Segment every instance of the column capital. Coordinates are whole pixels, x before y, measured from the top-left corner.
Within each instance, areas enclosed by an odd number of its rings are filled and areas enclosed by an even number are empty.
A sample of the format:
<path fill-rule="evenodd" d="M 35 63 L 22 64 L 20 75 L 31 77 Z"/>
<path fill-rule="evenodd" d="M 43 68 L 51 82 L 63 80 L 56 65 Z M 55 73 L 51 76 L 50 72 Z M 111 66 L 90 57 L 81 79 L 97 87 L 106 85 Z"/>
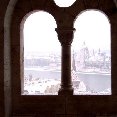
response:
<path fill-rule="evenodd" d="M 57 32 L 59 41 L 60 41 L 61 45 L 65 45 L 70 46 L 73 40 L 73 34 L 75 30 L 75 28 L 56 28 L 55 31 Z"/>

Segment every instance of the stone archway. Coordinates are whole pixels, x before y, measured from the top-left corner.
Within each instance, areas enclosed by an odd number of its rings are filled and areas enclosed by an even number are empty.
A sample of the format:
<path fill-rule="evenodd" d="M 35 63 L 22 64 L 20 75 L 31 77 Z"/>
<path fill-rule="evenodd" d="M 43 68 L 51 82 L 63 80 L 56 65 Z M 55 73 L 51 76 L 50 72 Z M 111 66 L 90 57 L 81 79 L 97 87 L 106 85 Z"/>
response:
<path fill-rule="evenodd" d="M 38 116 L 42 113 L 44 114 L 47 112 L 54 113 L 54 115 L 58 117 L 67 115 L 70 116 L 77 116 L 84 113 L 84 112 L 88 113 L 92 113 L 92 110 L 96 115 L 99 111 L 99 113 L 107 113 L 116 112 L 116 108 L 110 108 L 117 106 L 117 104 L 115 101 L 115 97 L 117 93 L 116 80 L 116 71 L 117 73 L 116 66 L 117 60 L 116 53 L 116 35 L 117 37 L 116 28 L 117 24 L 116 21 L 117 17 L 116 13 L 115 6 L 111 0 L 105 1 L 107 2 L 102 1 L 100 6 L 98 6 L 98 0 L 96 2 L 88 0 L 84 3 L 80 0 L 77 0 L 73 6 L 68 8 L 62 8 L 56 7 L 52 0 L 48 0 L 48 4 L 43 0 L 41 0 L 41 3 L 36 0 L 31 4 L 27 1 L 22 0 L 18 1 L 14 0 L 11 0 L 8 7 L 5 18 L 4 26 L 5 36 L 4 34 L 5 39 L 5 43 L 4 44 L 6 48 L 4 48 L 5 57 L 4 62 L 5 60 L 5 71 L 4 69 L 5 77 L 5 81 L 9 81 L 4 83 L 9 88 L 5 88 L 5 92 L 9 94 L 10 98 L 6 97 L 6 104 L 8 104 L 6 107 L 6 115 L 10 116 L 11 112 L 11 110 L 14 115 L 20 115 L 33 114 L 32 116 L 35 116 L 34 113 Z M 49 96 L 41 96 L 43 97 L 31 96 L 28 97 L 24 96 L 20 96 L 20 73 L 19 60 L 20 54 L 19 33 L 19 29 L 18 27 L 23 16 L 30 11 L 39 9 L 43 9 L 48 12 L 52 13 L 57 21 L 58 27 L 57 32 L 58 30 L 59 36 L 64 33 L 66 33 L 66 35 L 63 35 L 61 40 L 63 45 L 65 45 L 65 43 L 70 44 L 72 40 L 65 40 L 67 34 L 69 34 L 69 38 L 71 39 L 73 30 L 73 24 L 76 17 L 81 11 L 86 9 L 89 8 L 97 8 L 97 5 L 99 9 L 103 11 L 109 15 L 112 25 L 112 45 L 113 45 L 112 49 L 112 53 L 113 57 L 112 56 L 113 74 L 113 86 L 112 84 L 113 91 L 113 95 L 109 97 L 103 96 L 99 97 L 95 96 L 94 97 L 90 96 L 64 96 L 64 92 L 62 96 L 57 96 L 53 97 Z M 67 55 L 65 51 L 69 49 L 70 48 L 64 48 L 64 63 L 65 61 L 66 55 Z M 11 88 L 15 88 L 12 91 L 12 95 L 9 91 Z M 11 87 L 10 82 L 12 78 L 12 87 Z M 65 84 L 66 79 L 64 79 L 63 84 Z M 11 45 L 11 54 L 10 51 L 10 43 Z M 14 58 L 14 55 L 18 55 L 18 56 Z M 69 86 L 70 86 L 68 89 L 71 88 L 71 83 Z M 12 103 L 10 97 L 11 98 L 13 98 Z M 67 76 L 70 76 L 70 74 L 67 75 Z M 65 69 L 66 71 L 69 70 Z M 66 76 L 66 75 L 65 73 L 64 76 Z M 16 31 L 16 33 L 13 32 Z M 61 104 L 61 109 L 60 107 Z"/>

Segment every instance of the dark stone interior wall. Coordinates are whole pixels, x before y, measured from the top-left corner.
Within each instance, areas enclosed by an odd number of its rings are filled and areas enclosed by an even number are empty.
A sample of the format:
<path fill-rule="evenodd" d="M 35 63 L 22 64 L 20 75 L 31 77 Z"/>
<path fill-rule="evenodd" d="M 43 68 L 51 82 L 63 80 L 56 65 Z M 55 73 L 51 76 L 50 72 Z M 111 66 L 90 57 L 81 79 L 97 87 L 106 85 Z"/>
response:
<path fill-rule="evenodd" d="M 11 35 L 12 39 L 11 40 L 12 43 L 11 48 L 12 65 L 11 63 L 12 71 L 12 85 L 13 91 L 12 95 L 13 103 L 12 101 L 13 106 L 6 106 L 11 102 L 7 102 L 10 97 L 4 98 L 4 70 L 8 68 L 4 67 L 4 33 L 4 23 L 5 15 L 7 8 L 8 4 L 10 0 L 0 0 L 0 117 L 4 117 L 4 113 L 5 114 L 8 116 L 9 115 L 4 112 L 10 111 L 9 107 L 10 108 L 12 108 L 12 112 L 14 117 L 96 117 L 96 115 L 103 115 L 104 117 L 108 116 L 113 117 L 110 115 L 116 116 L 117 112 L 117 81 L 116 77 L 117 69 L 117 18 L 117 9 L 114 4 L 113 0 L 76 0 L 79 1 L 73 5 L 75 6 L 67 9 L 57 7 L 53 4 L 52 0 L 39 0 L 26 0 L 18 0 L 17 4 L 15 7 L 15 11 L 13 15 L 12 29 L 13 31 Z M 57 21 L 58 27 L 58 28 L 65 27 L 71 27 L 73 26 L 73 22 L 76 17 L 82 10 L 91 9 L 99 9 L 103 11 L 110 17 L 110 21 L 112 25 L 112 29 L 111 33 L 112 37 L 112 78 L 112 91 L 113 95 L 111 96 L 56 96 L 40 96 L 42 97 L 34 96 L 20 96 L 20 78 L 19 67 L 20 65 L 18 61 L 20 60 L 19 57 L 19 51 L 20 47 L 19 40 L 20 40 L 18 27 L 21 20 L 25 14 L 29 12 L 34 10 L 38 10 L 38 8 L 43 9 L 47 11 L 53 15 Z M 6 63 L 5 63 L 5 67 L 8 64 Z M 6 85 L 5 85 L 6 88 L 8 86 Z M 15 31 L 16 33 L 13 32 Z"/>
<path fill-rule="evenodd" d="M 5 14 L 9 0 L 0 0 L 0 117 L 4 117 L 5 112 L 4 114 L 5 111 L 4 104 L 4 20 Z"/>

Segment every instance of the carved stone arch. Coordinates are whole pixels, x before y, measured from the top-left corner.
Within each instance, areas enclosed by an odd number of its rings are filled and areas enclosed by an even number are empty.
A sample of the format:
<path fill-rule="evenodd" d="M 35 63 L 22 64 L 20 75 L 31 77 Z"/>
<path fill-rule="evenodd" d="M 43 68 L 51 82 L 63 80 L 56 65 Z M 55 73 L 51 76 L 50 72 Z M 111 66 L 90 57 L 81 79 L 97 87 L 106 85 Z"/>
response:
<path fill-rule="evenodd" d="M 76 20 L 78 16 L 87 11 L 96 11 L 102 13 L 107 19 L 111 26 L 111 18 L 112 17 L 108 16 L 108 14 L 100 9 L 96 9 L 90 8 L 89 9 L 85 9 L 80 11 L 79 13 L 75 18 L 73 24 L 74 26 L 75 20 Z"/>
<path fill-rule="evenodd" d="M 102 0 L 96 0 L 94 3 L 94 0 L 85 0 L 87 1 L 83 0 L 77 0 L 75 4 L 71 7 L 70 6 L 67 10 L 68 13 L 73 15 L 74 17 L 74 19 L 73 24 L 78 15 L 79 14 L 84 11 L 89 9 L 89 10 L 91 9 L 98 10 L 103 13 L 107 16 L 111 26 L 111 64 L 112 66 L 111 71 L 112 81 L 111 79 L 112 83 L 111 82 L 112 86 L 112 94 L 115 95 L 117 94 L 116 92 L 117 92 L 116 84 L 115 80 L 116 82 L 115 74 L 117 71 L 115 73 L 116 68 L 115 70 L 115 66 L 114 63 L 116 63 L 116 56 L 112 56 L 115 54 L 112 54 L 116 52 L 114 51 L 117 51 L 114 45 L 115 45 L 116 41 L 115 38 L 117 35 L 115 32 L 116 32 L 116 30 L 115 26 L 117 26 L 116 17 L 117 17 L 117 13 L 116 0 L 106 0 L 108 1 Z M 80 7 L 77 7 L 78 6 Z"/>
<path fill-rule="evenodd" d="M 67 13 L 72 15 L 73 18 L 74 16 L 74 20 L 80 12 L 85 10 L 92 9 L 96 9 L 104 12 L 109 18 L 110 20 L 111 15 L 115 13 L 116 11 L 116 2 L 113 1 L 115 0 L 111 1 L 113 0 L 106 0 L 108 1 L 102 0 L 78 0 L 70 7 L 66 8 L 66 11 Z"/>
<path fill-rule="evenodd" d="M 21 65 L 20 64 L 20 32 L 19 34 L 20 29 L 20 25 L 19 25 L 21 21 L 24 16 L 25 15 L 31 11 L 36 10 L 44 10 L 49 12 L 56 20 L 59 27 L 63 29 L 64 27 L 69 26 L 66 28 L 70 28 L 70 30 L 62 30 L 65 31 L 72 31 L 71 28 L 73 29 L 73 24 L 75 19 L 80 12 L 87 9 L 84 4 L 83 0 L 77 0 L 71 7 L 65 8 L 60 8 L 56 6 L 53 2 L 53 0 L 10 0 L 5 17 L 4 24 L 4 33 L 5 31 L 4 40 L 4 54 L 5 52 L 4 58 L 4 62 L 5 66 L 4 67 L 5 81 L 9 81 L 4 83 L 6 84 L 4 85 L 8 86 L 5 90 L 6 95 L 5 99 L 6 109 L 5 115 L 8 116 L 12 113 L 16 115 L 20 115 L 33 114 L 35 114 L 31 116 L 38 116 L 41 114 L 39 113 L 47 114 L 44 112 L 48 112 L 56 114 L 57 117 L 60 116 L 65 116 L 65 114 L 72 116 L 83 113 L 87 112 L 88 113 L 99 113 L 97 112 L 104 113 L 108 113 L 117 112 L 117 108 L 113 108 L 117 106 L 116 98 L 117 92 L 117 87 L 116 85 L 117 81 L 116 77 L 117 69 L 117 53 L 116 55 L 117 50 L 116 46 L 117 40 L 116 41 L 117 33 L 117 13 L 115 7 L 112 0 L 100 0 L 100 5 L 99 9 L 105 12 L 109 17 L 112 27 L 111 25 L 112 33 L 112 45 L 113 45 L 111 49 L 112 51 L 112 78 L 113 76 L 112 83 L 112 93 L 113 95 L 109 97 L 107 96 L 103 96 L 99 97 L 95 96 L 78 96 L 80 97 L 74 96 L 67 97 L 61 96 L 42 96 L 41 98 L 36 96 L 20 96 L 20 83 L 19 85 L 20 79 L 20 67 L 16 67 Z M 97 7 L 97 2 L 91 7 L 92 2 L 91 4 L 87 5 L 90 9 Z M 11 91 L 11 79 L 13 79 L 12 84 L 12 86 L 16 88 Z M 65 23 L 65 19 L 70 17 L 71 18 L 66 21 Z M 17 56 L 14 59 L 13 56 Z M 86 1 L 90 2 L 90 0 Z M 10 52 L 10 48 L 11 46 L 11 50 Z M 17 16 L 18 18 L 14 17 Z"/>
<path fill-rule="evenodd" d="M 20 24 L 23 18 L 28 16 L 31 12 L 35 12 L 35 10 L 43 10 L 47 12 L 52 14 L 52 10 L 47 10 L 52 7 L 51 6 L 51 5 L 46 8 L 44 3 L 46 3 L 45 0 L 41 0 L 39 5 L 37 4 L 35 4 L 39 2 L 35 1 L 35 3 L 33 7 L 30 1 L 29 3 L 29 0 L 10 0 L 9 4 L 6 11 L 4 22 L 4 33 L 5 31 L 4 38 L 4 74 L 5 94 L 5 116 L 11 116 L 13 112 L 15 112 L 18 108 L 18 102 L 19 104 L 21 100 L 23 100 L 22 96 L 20 95 L 21 93 L 21 87 L 20 80 L 21 70 L 20 65 L 21 59 L 20 61 L 21 52 L 20 54 L 21 49 L 20 36 Z M 44 2 L 41 2 L 42 1 Z"/>
<path fill-rule="evenodd" d="M 89 53 L 90 53 L 90 49 L 89 48 L 91 48 L 95 50 L 96 48 L 94 47 L 98 45 L 101 51 L 102 50 L 106 48 L 104 48 L 104 44 L 106 45 L 108 42 L 108 46 L 105 47 L 108 48 L 110 56 L 111 54 L 111 47 L 110 49 L 111 41 L 111 26 L 110 21 L 107 15 L 102 11 L 95 9 L 86 9 L 88 10 L 81 11 L 81 12 L 78 16 L 74 22 L 74 27 L 76 30 L 75 34 L 74 35 L 75 38 L 74 39 L 72 44 L 73 50 L 72 50 L 74 53 L 75 49 L 77 50 L 76 52 L 76 56 L 80 56 L 77 52 L 78 50 L 81 51 L 82 47 L 81 47 L 83 44 L 84 42 L 84 46 L 86 44 L 87 49 L 89 49 Z M 110 82 L 108 83 L 111 90 L 111 72 L 110 71 L 110 76 L 109 78 Z M 105 81 L 106 83 L 106 78 L 104 82 L 100 80 L 100 81 L 103 85 L 104 86 Z M 89 38 L 87 34 L 91 35 L 89 36 L 95 35 L 92 37 L 94 38 L 90 37 Z M 107 27 L 105 28 L 109 30 L 104 31 L 105 30 L 104 26 L 106 25 Z M 98 35 L 92 33 L 97 32 L 98 32 Z M 103 37 L 103 35 L 109 36 L 108 37 L 107 39 L 107 37 Z M 90 45 L 88 45 L 89 41 L 92 44 Z M 86 74 L 85 79 L 87 79 L 87 75 Z M 101 30 L 102 33 L 99 33 L 100 31 Z M 78 60 L 80 61 L 81 59 L 79 58 Z M 95 83 L 95 86 L 97 84 L 99 83 Z M 92 45 L 95 45 L 95 46 L 92 47 Z M 109 96 L 110 94 L 111 96 L 111 91 L 110 92 Z M 80 34 L 80 30 L 82 33 Z M 82 43 L 80 42 L 82 39 Z M 93 80 L 89 80 L 89 82 L 91 81 Z M 90 85 L 92 86 L 94 83 L 92 84 Z M 97 88 L 100 88 L 100 86 L 98 85 L 99 87 Z M 83 35 L 81 36 L 77 36 L 80 35 Z M 76 48 L 75 47 L 74 45 L 76 45 Z M 87 35 L 87 36 L 83 36 L 85 35 Z M 92 38 L 91 42 L 90 40 Z M 78 49 L 79 47 L 81 49 Z M 100 18 L 100 23 L 99 21 Z M 94 42 L 92 41 L 95 40 Z M 102 41 L 101 43 L 99 42 Z M 100 45 L 103 44 L 102 46 Z M 98 27 L 97 25 L 98 23 Z M 96 41 L 97 39 L 97 43 Z M 99 93 L 98 95 L 100 95 Z M 105 95 L 104 93 L 103 95 Z M 85 17 L 82 17 L 83 16 Z M 80 23 L 81 22 L 83 23 Z M 99 36 L 101 37 L 98 37 Z M 80 62 L 79 63 L 80 65 Z M 77 67 L 77 64 L 76 65 Z M 95 78 L 94 79 L 95 81 Z"/>
<path fill-rule="evenodd" d="M 42 10 L 46 12 L 47 12 L 52 15 L 55 19 L 56 21 L 56 15 L 58 14 L 59 10 L 58 6 L 56 6 L 54 2 L 52 1 L 54 0 L 46 0 L 48 1 L 44 0 L 39 0 L 41 1 L 35 0 L 36 1 L 30 0 L 31 1 L 25 0 L 26 1 L 22 0 L 19 0 L 16 5 L 15 8 L 15 10 L 16 14 L 14 15 L 18 15 L 18 14 L 23 17 L 30 12 Z"/>
<path fill-rule="evenodd" d="M 20 87 L 21 87 L 20 80 L 22 72 L 20 65 L 21 63 L 21 67 L 23 63 L 23 59 L 18 59 L 23 57 L 21 57 L 23 54 L 23 46 L 21 41 L 23 40 L 21 39 L 20 38 L 21 35 L 21 38 L 23 38 L 21 33 L 23 29 L 23 26 L 22 28 L 21 23 L 23 23 L 28 16 L 34 12 L 38 11 L 40 10 L 48 13 L 52 15 L 53 17 L 53 13 L 49 10 L 51 9 L 50 4 L 50 9 L 45 7 L 45 2 L 41 3 L 41 6 L 39 3 L 38 5 L 34 4 L 36 2 L 34 2 L 33 1 L 33 5 L 31 4 L 31 2 L 25 1 L 20 2 L 19 0 L 20 3 L 17 2 L 17 3 L 14 10 L 12 17 L 11 26 L 10 31 L 11 29 L 11 49 L 12 55 L 11 53 L 12 69 L 12 74 L 10 75 L 14 76 L 11 78 L 13 79 L 12 82 L 13 87 L 16 87 L 14 88 L 13 89 L 14 93 L 12 93 L 16 95 L 12 97 L 15 97 L 21 94 Z M 15 66 L 17 63 L 17 68 L 15 68 Z M 14 55 L 18 56 L 14 58 Z M 18 90 L 18 93 L 16 93 L 17 91 L 15 90 Z M 54 17 L 55 21 L 57 20 Z M 26 5 L 25 6 L 25 7 L 22 6 Z M 34 5 L 35 5 L 37 6 L 33 6 Z"/>

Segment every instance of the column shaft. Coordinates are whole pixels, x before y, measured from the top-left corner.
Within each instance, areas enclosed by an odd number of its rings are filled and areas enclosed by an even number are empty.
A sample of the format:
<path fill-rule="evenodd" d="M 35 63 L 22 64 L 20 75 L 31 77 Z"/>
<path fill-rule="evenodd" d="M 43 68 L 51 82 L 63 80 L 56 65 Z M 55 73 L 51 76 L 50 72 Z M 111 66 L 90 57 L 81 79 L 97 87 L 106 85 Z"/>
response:
<path fill-rule="evenodd" d="M 64 29 L 60 28 L 62 29 L 56 29 L 56 30 L 58 34 L 58 38 L 61 44 L 62 48 L 62 55 L 61 59 L 62 57 L 61 70 L 62 70 L 61 73 L 61 85 L 60 89 L 58 93 L 60 95 L 73 95 L 73 91 L 71 77 L 71 45 L 73 38 L 73 33 L 74 29 L 73 28 L 67 29 L 68 28 Z"/>

